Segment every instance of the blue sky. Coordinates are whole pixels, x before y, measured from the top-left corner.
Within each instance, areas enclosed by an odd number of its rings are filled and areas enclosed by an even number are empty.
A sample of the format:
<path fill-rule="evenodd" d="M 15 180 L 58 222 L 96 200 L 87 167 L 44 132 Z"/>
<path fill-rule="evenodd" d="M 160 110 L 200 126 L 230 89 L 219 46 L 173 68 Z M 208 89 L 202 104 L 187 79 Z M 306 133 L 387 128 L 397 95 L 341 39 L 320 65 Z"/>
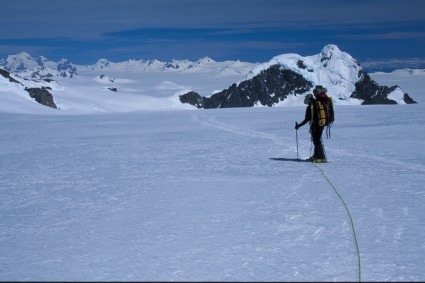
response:
<path fill-rule="evenodd" d="M 76 64 L 93 64 L 102 58 L 115 62 L 131 59 L 156 59 L 164 61 L 175 59 L 197 60 L 207 56 L 219 61 L 228 60 L 238 60 L 252 62 L 265 62 L 277 55 L 288 53 L 296 53 L 304 56 L 317 54 L 328 43 L 337 44 L 340 49 L 349 53 L 367 68 L 380 69 L 389 69 L 402 67 L 425 68 L 425 1 L 421 0 L 144 0 L 65 0 L 14 0 L 1 3 L 2 14 L 0 18 L 0 59 L 24 51 L 35 57 L 42 56 L 54 61 L 65 58 Z"/>

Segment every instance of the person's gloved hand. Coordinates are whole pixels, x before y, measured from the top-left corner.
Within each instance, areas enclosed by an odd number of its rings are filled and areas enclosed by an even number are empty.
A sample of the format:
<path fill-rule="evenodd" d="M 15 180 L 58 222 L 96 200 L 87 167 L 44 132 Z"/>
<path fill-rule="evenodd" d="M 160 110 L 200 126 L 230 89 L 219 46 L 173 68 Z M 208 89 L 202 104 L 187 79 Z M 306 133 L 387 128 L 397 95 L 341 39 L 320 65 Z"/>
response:
<path fill-rule="evenodd" d="M 299 126 L 299 125 L 296 121 L 295 123 L 295 129 L 298 130 Z"/>

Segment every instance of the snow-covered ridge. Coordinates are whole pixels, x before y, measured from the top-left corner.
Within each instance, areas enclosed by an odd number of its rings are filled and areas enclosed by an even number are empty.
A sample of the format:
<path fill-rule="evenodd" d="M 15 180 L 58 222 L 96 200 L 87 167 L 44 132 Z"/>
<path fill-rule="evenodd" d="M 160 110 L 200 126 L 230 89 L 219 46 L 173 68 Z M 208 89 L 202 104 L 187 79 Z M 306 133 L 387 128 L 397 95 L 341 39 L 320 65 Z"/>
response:
<path fill-rule="evenodd" d="M 330 44 L 324 47 L 319 54 L 305 57 L 295 54 L 285 54 L 277 56 L 268 62 L 259 65 L 252 70 L 243 80 L 248 80 L 274 65 L 279 65 L 301 75 L 314 85 L 320 84 L 326 86 L 329 92 L 332 96 L 340 101 L 347 101 L 348 97 L 355 89 L 354 86 L 359 79 L 359 74 L 362 69 L 361 65 L 349 54 L 340 50 L 336 45 Z"/>
<path fill-rule="evenodd" d="M 34 58 L 26 52 L 22 52 L 15 55 L 10 55 L 4 59 L 0 59 L 0 68 L 1 68 L 10 72 L 19 74 L 23 77 L 30 78 L 43 78 L 56 76 L 67 77 L 73 77 L 76 73 L 77 69 L 76 65 L 72 64 L 68 59 L 62 59 L 56 62 L 51 61 L 46 58 L 42 56 Z"/>
<path fill-rule="evenodd" d="M 190 104 L 198 108 L 226 108 L 230 107 L 281 106 L 299 105 L 302 98 L 313 90 L 316 85 L 324 85 L 328 90 L 328 94 L 332 96 L 335 104 L 351 105 L 370 104 L 399 104 L 416 103 L 411 97 L 396 85 L 387 86 L 378 84 L 364 71 L 359 63 L 347 53 L 341 51 L 336 45 L 330 44 L 324 47 L 319 54 L 305 57 L 297 54 L 284 54 L 273 58 L 268 62 L 259 65 L 254 68 L 240 81 L 217 93 L 210 96 L 202 95 L 193 90 L 179 97 L 181 102 Z"/>
<path fill-rule="evenodd" d="M 148 110 L 192 109 L 193 106 L 182 103 L 181 96 L 191 92 L 203 94 L 205 97 L 220 96 L 220 92 L 247 81 L 263 73 L 257 80 L 258 84 L 248 95 L 250 101 L 262 91 L 262 96 L 270 96 L 269 103 L 253 101 L 254 106 L 296 106 L 303 105 L 304 97 L 316 84 L 324 85 L 337 104 L 359 105 L 372 96 L 388 98 L 399 104 L 405 104 L 404 92 L 400 87 L 388 88 L 384 91 L 363 72 L 359 63 L 347 53 L 342 51 L 335 45 L 330 44 L 324 47 L 318 55 L 302 56 L 295 54 L 285 54 L 274 57 L 268 62 L 260 64 L 237 61 L 218 62 L 208 57 L 195 61 L 185 60 L 172 60 L 168 62 L 162 62 L 158 60 L 129 60 L 117 63 L 102 59 L 92 65 L 76 65 L 65 59 L 54 62 L 42 57 L 34 58 L 24 52 L 0 60 L 0 69 L 4 69 L 20 82 L 20 85 L 0 78 L 0 111 L 5 112 L 30 113 L 65 113 L 122 112 Z M 44 89 L 52 94 L 58 109 L 52 110 L 36 103 L 29 97 L 24 88 L 35 88 Z M 291 88 L 285 89 L 285 93 L 279 94 L 289 81 L 284 75 L 278 78 L 280 71 L 274 72 L 269 69 L 283 69 L 303 79 Z M 359 90 L 355 86 L 360 79 L 370 86 Z M 401 74 L 415 74 L 420 75 L 422 70 L 403 70 Z M 376 99 L 371 103 L 382 103 Z M 237 105 L 229 107 L 246 107 Z"/>
<path fill-rule="evenodd" d="M 82 72 L 96 71 L 99 72 L 107 70 L 121 72 L 128 71 L 151 72 L 208 72 L 213 71 L 219 74 L 225 75 L 230 73 L 239 74 L 245 73 L 258 63 L 253 63 L 237 61 L 230 61 L 218 62 L 208 57 L 202 58 L 196 61 L 184 60 L 158 61 L 160 60 L 138 60 L 132 59 L 121 62 L 112 62 L 104 58 L 99 60 L 95 64 L 89 65 L 79 65 L 71 63 L 68 59 L 62 59 L 56 62 L 49 60 L 42 56 L 35 58 L 25 52 L 14 55 L 10 55 L 6 58 L 0 60 L 0 67 L 12 73 L 18 73 L 25 77 L 40 78 L 54 76 L 71 77 Z"/>

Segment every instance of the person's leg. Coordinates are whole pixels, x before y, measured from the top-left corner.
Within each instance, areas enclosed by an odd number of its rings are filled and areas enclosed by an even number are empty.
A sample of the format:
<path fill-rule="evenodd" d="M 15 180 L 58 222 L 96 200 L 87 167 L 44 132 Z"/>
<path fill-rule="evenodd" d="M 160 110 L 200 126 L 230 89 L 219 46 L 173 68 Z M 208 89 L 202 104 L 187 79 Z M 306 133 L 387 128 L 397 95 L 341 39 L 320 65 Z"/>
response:
<path fill-rule="evenodd" d="M 324 127 L 317 126 L 313 126 L 312 129 L 312 136 L 314 147 L 314 158 L 317 159 L 326 159 L 322 142 L 322 137 L 323 129 Z"/>

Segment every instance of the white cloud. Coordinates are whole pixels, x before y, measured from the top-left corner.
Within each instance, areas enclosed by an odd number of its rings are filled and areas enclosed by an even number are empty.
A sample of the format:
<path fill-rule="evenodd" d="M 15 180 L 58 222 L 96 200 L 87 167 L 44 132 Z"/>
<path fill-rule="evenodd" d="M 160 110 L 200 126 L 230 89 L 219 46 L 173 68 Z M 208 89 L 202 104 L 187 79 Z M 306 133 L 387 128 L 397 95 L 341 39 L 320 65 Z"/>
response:
<path fill-rule="evenodd" d="M 361 62 L 362 66 L 367 69 L 378 70 L 392 70 L 402 68 L 422 69 L 425 68 L 425 58 L 391 58 L 389 59 L 368 59 Z"/>

